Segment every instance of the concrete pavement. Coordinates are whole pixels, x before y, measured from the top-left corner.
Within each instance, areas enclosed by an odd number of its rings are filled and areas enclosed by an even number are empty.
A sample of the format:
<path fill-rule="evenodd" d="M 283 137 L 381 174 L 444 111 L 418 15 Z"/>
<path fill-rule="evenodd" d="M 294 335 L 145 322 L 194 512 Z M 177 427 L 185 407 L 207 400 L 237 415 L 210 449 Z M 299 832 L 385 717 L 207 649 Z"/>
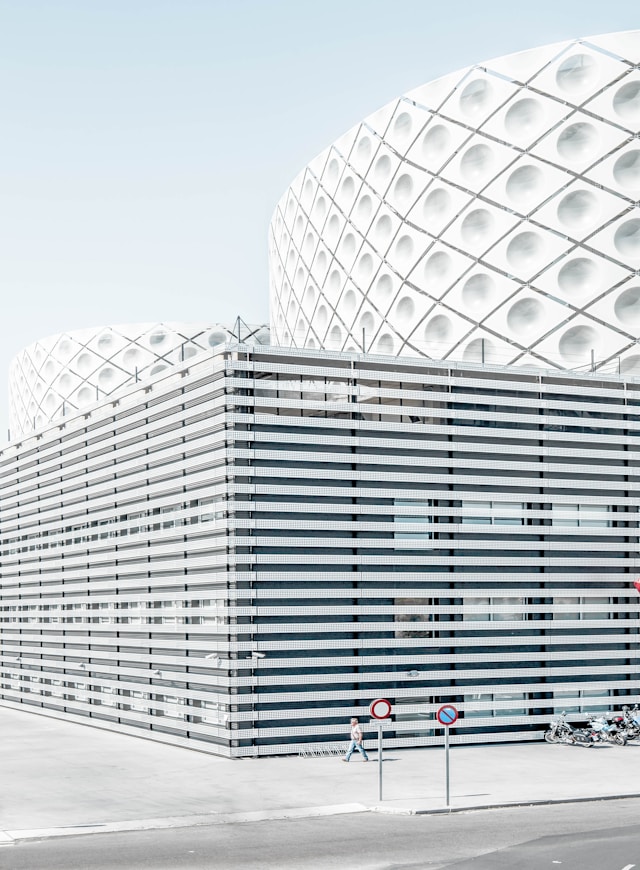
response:
<path fill-rule="evenodd" d="M 373 738 L 367 742 L 371 761 L 365 764 L 356 754 L 348 765 L 336 757 L 310 758 L 291 757 L 230 760 L 0 706 L 0 844 L 10 844 L 19 840 L 84 833 L 198 825 L 373 811 L 407 813 L 447 812 L 510 805 L 640 796 L 635 774 L 640 760 L 640 744 L 623 747 L 603 745 L 588 749 L 543 743 L 451 747 L 450 758 L 450 804 L 445 801 L 445 754 L 442 748 L 384 751 L 382 797 L 379 801 L 379 770 Z"/>

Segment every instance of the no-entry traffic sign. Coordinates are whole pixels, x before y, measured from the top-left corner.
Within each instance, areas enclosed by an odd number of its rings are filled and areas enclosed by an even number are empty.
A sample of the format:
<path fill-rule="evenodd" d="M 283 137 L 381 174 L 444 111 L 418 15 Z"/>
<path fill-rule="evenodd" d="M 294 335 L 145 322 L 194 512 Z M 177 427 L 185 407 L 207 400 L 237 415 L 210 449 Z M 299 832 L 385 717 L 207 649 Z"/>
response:
<path fill-rule="evenodd" d="M 458 718 L 458 711 L 452 704 L 447 704 L 440 707 L 437 712 L 436 716 L 440 724 L 447 726 L 454 724 Z"/>
<path fill-rule="evenodd" d="M 391 711 L 391 703 L 385 699 L 376 699 L 370 704 L 369 711 L 372 718 L 380 720 L 389 718 Z"/>

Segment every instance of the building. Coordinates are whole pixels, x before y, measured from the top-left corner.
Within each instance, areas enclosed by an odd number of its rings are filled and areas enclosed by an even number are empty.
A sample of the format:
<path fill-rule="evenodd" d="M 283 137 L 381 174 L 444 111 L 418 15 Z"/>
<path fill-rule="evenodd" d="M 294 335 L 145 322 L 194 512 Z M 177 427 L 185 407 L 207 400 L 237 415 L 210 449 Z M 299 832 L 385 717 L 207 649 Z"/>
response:
<path fill-rule="evenodd" d="M 394 704 L 385 745 L 411 747 L 442 741 L 433 712 L 446 701 L 461 711 L 451 742 L 530 740 L 563 708 L 575 717 L 639 701 L 639 599 L 632 585 L 638 565 L 640 395 L 634 203 L 614 167 L 638 165 L 634 144 L 640 122 L 640 32 L 561 44 L 488 63 L 419 89 L 355 129 L 303 172 L 277 209 L 272 230 L 272 344 L 236 336 L 188 358 L 173 346 L 170 366 L 141 380 L 132 371 L 109 395 L 61 413 L 62 402 L 37 407 L 48 418 L 35 430 L 24 415 L 22 434 L 0 452 L 1 598 L 0 703 L 236 757 L 343 747 L 346 722 L 380 696 Z M 467 191 L 445 168 L 482 145 L 488 136 L 503 169 Z M 589 164 L 560 166 L 558 144 L 569 126 L 590 123 L 605 146 Z M 423 166 L 411 157 L 434 124 L 446 128 L 449 160 Z M 508 177 L 542 177 L 539 199 L 524 211 L 505 201 Z M 438 190 L 437 203 L 459 195 L 449 221 L 437 231 L 411 219 Z M 524 142 L 505 118 L 522 118 L 522 100 L 541 102 L 544 120 Z M 558 224 L 573 193 L 589 216 L 580 232 Z M 430 282 L 427 264 L 440 253 L 456 264 L 445 283 Z M 462 229 L 491 214 L 482 245 Z M 35 368 L 21 384 L 22 408 L 42 377 Z M 393 169 L 377 187 L 369 169 L 385 156 Z M 530 250 L 530 265 L 520 272 L 510 251 Z M 375 228 L 388 216 L 394 230 L 383 245 Z M 367 227 L 355 220 L 365 196 L 372 204 Z M 557 156 L 538 156 L 544 137 L 552 137 Z M 366 129 L 371 163 L 357 163 Z M 399 191 L 410 187 L 416 201 L 400 208 Z M 326 206 L 324 219 L 313 218 L 321 197 Z M 65 371 L 48 374 L 54 390 Z M 412 253 L 401 269 L 398 248 Z M 65 396 L 79 396 L 77 380 Z"/>

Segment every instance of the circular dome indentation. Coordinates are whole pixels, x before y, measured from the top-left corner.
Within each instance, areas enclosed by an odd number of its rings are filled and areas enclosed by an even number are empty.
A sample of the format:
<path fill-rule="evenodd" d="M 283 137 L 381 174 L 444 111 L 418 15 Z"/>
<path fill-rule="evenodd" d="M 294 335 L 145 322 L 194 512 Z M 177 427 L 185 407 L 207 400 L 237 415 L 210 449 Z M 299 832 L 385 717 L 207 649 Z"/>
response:
<path fill-rule="evenodd" d="M 357 298 L 354 290 L 350 288 L 345 293 L 342 298 L 341 306 L 348 315 L 353 315 L 356 308 Z"/>
<path fill-rule="evenodd" d="M 59 388 L 64 391 L 68 391 L 72 384 L 72 379 L 69 373 L 63 373 L 59 379 Z"/>
<path fill-rule="evenodd" d="M 614 235 L 614 244 L 619 253 L 625 256 L 635 259 L 640 258 L 640 219 L 635 218 L 624 222 L 619 226 Z"/>
<path fill-rule="evenodd" d="M 104 386 L 108 386 L 112 384 L 115 380 L 116 374 L 115 370 L 111 367 L 105 367 L 98 373 L 98 380 L 100 384 Z"/>
<path fill-rule="evenodd" d="M 316 317 L 316 321 L 319 328 L 323 330 L 326 328 L 328 320 L 328 314 L 327 309 L 325 305 L 321 304 L 318 309 Z"/>
<path fill-rule="evenodd" d="M 366 332 L 364 333 L 370 333 L 373 331 L 375 324 L 374 316 L 371 312 L 367 311 L 362 316 L 360 319 L 360 328 Z"/>
<path fill-rule="evenodd" d="M 130 347 L 124 352 L 123 357 L 123 361 L 125 365 L 129 367 L 133 366 L 137 364 L 140 358 L 141 354 L 139 349 L 135 347 Z"/>
<path fill-rule="evenodd" d="M 97 345 L 99 350 L 102 354 L 107 354 L 110 350 L 113 344 L 113 334 L 109 332 L 105 332 L 100 335 L 98 339 Z"/>
<path fill-rule="evenodd" d="M 334 184 L 337 180 L 339 174 L 340 168 L 337 158 L 332 158 L 329 163 L 327 169 L 327 179 Z"/>
<path fill-rule="evenodd" d="M 481 273 L 472 276 L 466 281 L 462 289 L 462 301 L 469 309 L 474 310 L 487 307 L 495 293 L 496 289 L 495 283 L 491 276 L 485 273 Z"/>
<path fill-rule="evenodd" d="M 160 363 L 153 366 L 150 371 L 150 377 L 161 373 L 167 370 L 168 366 L 164 363 Z"/>
<path fill-rule="evenodd" d="M 327 208 L 327 203 L 325 197 L 321 195 L 317 199 L 314 206 L 314 213 L 317 219 L 323 220 L 326 214 Z"/>
<path fill-rule="evenodd" d="M 558 286 L 567 296 L 583 296 L 595 290 L 597 286 L 599 269 L 595 261 L 583 257 L 579 257 L 570 260 L 563 265 L 558 274 Z"/>
<path fill-rule="evenodd" d="M 376 221 L 374 229 L 374 235 L 378 243 L 385 243 L 389 241 L 393 230 L 393 224 L 390 216 L 385 214 Z"/>
<path fill-rule="evenodd" d="M 341 192 L 344 197 L 350 199 L 354 196 L 355 192 L 355 184 L 354 180 L 352 176 L 347 176 L 343 181 L 341 185 Z"/>
<path fill-rule="evenodd" d="M 409 174 L 405 173 L 398 177 L 394 186 L 394 192 L 398 202 L 406 205 L 411 201 L 414 185 L 413 180 Z"/>
<path fill-rule="evenodd" d="M 613 98 L 613 107 L 618 116 L 633 123 L 640 121 L 640 81 L 634 81 L 626 84 L 619 88 Z"/>
<path fill-rule="evenodd" d="M 324 249 L 319 251 L 316 257 L 315 266 L 320 272 L 324 273 L 327 267 L 327 263 L 328 259 L 326 251 Z"/>
<path fill-rule="evenodd" d="M 329 241 L 334 244 L 337 240 L 340 230 L 340 221 L 337 214 L 332 215 L 327 224 L 326 231 L 326 236 Z"/>
<path fill-rule="evenodd" d="M 415 312 L 415 304 L 412 298 L 408 296 L 404 296 L 398 301 L 396 308 L 396 315 L 401 325 L 407 327 L 412 324 Z"/>
<path fill-rule="evenodd" d="M 564 360 L 571 364 L 578 364 L 589 359 L 591 355 L 591 351 L 597 351 L 599 344 L 599 336 L 595 329 L 585 324 L 586 325 L 578 325 L 570 328 L 561 336 L 559 343 L 559 351 Z"/>
<path fill-rule="evenodd" d="M 634 286 L 623 291 L 618 297 L 615 303 L 614 308 L 615 313 L 620 322 L 627 326 L 635 327 L 640 326 L 640 286 Z"/>
<path fill-rule="evenodd" d="M 398 240 L 395 247 L 396 256 L 403 265 L 409 263 L 412 257 L 414 248 L 414 243 L 411 237 L 407 235 L 402 235 Z"/>
<path fill-rule="evenodd" d="M 68 339 L 63 339 L 58 345 L 57 349 L 59 354 L 64 358 L 68 358 L 73 350 L 73 346 Z"/>
<path fill-rule="evenodd" d="M 373 270 L 373 259 L 370 253 L 365 253 L 359 260 L 357 269 L 359 277 L 363 280 L 367 280 L 370 276 Z"/>
<path fill-rule="evenodd" d="M 448 191 L 443 188 L 438 188 L 430 193 L 425 199 L 423 205 L 423 214 L 425 221 L 429 224 L 433 223 L 443 218 L 450 212 L 452 204 L 452 200 Z"/>
<path fill-rule="evenodd" d="M 492 89 L 490 82 L 482 77 L 471 81 L 463 90 L 459 99 L 460 108 L 467 117 L 472 117 L 483 113 L 491 99 Z"/>
<path fill-rule="evenodd" d="M 380 276 L 377 281 L 374 289 L 375 301 L 378 307 L 386 307 L 389 301 L 393 291 L 393 281 L 390 275 L 385 273 Z"/>
<path fill-rule="evenodd" d="M 597 217 L 599 211 L 597 198 L 594 194 L 586 190 L 577 190 L 569 193 L 562 198 L 557 208 L 557 214 L 561 223 L 570 229 L 579 229 L 590 225 Z"/>
<path fill-rule="evenodd" d="M 369 137 L 364 134 L 360 139 L 357 145 L 356 151 L 358 158 L 365 161 L 369 159 L 371 155 L 372 148 L 371 141 Z"/>
<path fill-rule="evenodd" d="M 525 297 L 514 303 L 509 309 L 507 316 L 507 323 L 512 332 L 518 335 L 526 335 L 536 331 L 542 322 L 544 317 L 544 307 L 539 300 L 532 297 Z"/>
<path fill-rule="evenodd" d="M 342 278 L 341 274 L 337 269 L 333 269 L 330 273 L 328 281 L 328 288 L 331 292 L 336 293 L 340 289 L 342 282 Z"/>
<path fill-rule="evenodd" d="M 478 144 L 469 148 L 464 154 L 461 160 L 460 168 L 463 176 L 466 180 L 472 182 L 480 180 L 490 172 L 493 162 L 493 153 L 490 147 L 484 144 Z"/>
<path fill-rule="evenodd" d="M 306 257 L 310 256 L 314 250 L 315 244 L 315 236 L 312 232 L 308 232 L 305 238 L 304 245 L 304 252 Z"/>
<path fill-rule="evenodd" d="M 388 179 L 389 175 L 390 175 L 392 166 L 390 157 L 384 153 L 377 160 L 374 167 L 374 177 L 379 182 L 383 182 Z"/>
<path fill-rule="evenodd" d="M 150 335 L 149 340 L 150 345 L 156 347 L 161 346 L 167 342 L 168 336 L 167 331 L 160 329 L 156 330 Z"/>
<path fill-rule="evenodd" d="M 407 139 L 411 134 L 412 127 L 413 125 L 411 116 L 407 112 L 403 112 L 398 115 L 394 123 L 394 130 L 395 134 L 404 139 Z"/>
<path fill-rule="evenodd" d="M 469 212 L 462 222 L 461 227 L 461 235 L 464 242 L 470 245 L 477 245 L 488 240 L 490 236 L 495 222 L 493 216 L 488 210 L 480 208 Z"/>
<path fill-rule="evenodd" d="M 347 256 L 351 257 L 355 253 L 356 245 L 356 240 L 354 234 L 349 232 L 344 235 L 342 242 L 343 251 Z"/>
<path fill-rule="evenodd" d="M 377 341 L 376 346 L 377 351 L 383 354 L 392 354 L 394 350 L 394 340 L 392 335 L 388 333 L 384 333 Z"/>
<path fill-rule="evenodd" d="M 443 344 L 451 340 L 453 333 L 453 325 L 449 317 L 442 314 L 438 314 L 431 318 L 424 328 L 424 338 L 427 343 L 432 344 Z"/>
<path fill-rule="evenodd" d="M 444 155 L 450 145 L 451 139 L 451 135 L 448 129 L 442 124 L 437 124 L 429 127 L 423 138 L 422 148 L 423 156 L 428 160 L 436 160 Z"/>
<path fill-rule="evenodd" d="M 569 161 L 578 161 L 587 159 L 595 153 L 599 139 L 598 132 L 592 124 L 584 122 L 568 125 L 559 136 L 557 142 L 557 150 L 560 156 Z"/>
<path fill-rule="evenodd" d="M 440 285 L 445 281 L 448 276 L 452 266 L 452 258 L 445 252 L 439 251 L 429 257 L 426 261 L 424 267 L 424 276 L 427 283 L 427 288 L 430 283 Z"/>
<path fill-rule="evenodd" d="M 468 362 L 485 364 L 495 353 L 495 347 L 493 342 L 486 338 L 477 338 L 470 341 L 465 348 L 463 354 L 463 359 Z"/>
<path fill-rule="evenodd" d="M 543 244 L 542 239 L 535 233 L 530 231 L 526 231 L 516 235 L 508 244 L 506 256 L 509 263 L 512 267 L 520 269 L 532 267 L 540 259 L 543 249 Z"/>
<path fill-rule="evenodd" d="M 341 345 L 343 341 L 343 335 L 342 330 L 339 325 L 336 324 L 331 328 L 329 336 L 329 340 L 333 349 L 338 349 Z"/>
<path fill-rule="evenodd" d="M 567 57 L 560 65 L 556 73 L 556 83 L 566 94 L 579 93 L 589 88 L 596 78 L 598 73 L 598 64 L 593 56 L 581 53 Z"/>
<path fill-rule="evenodd" d="M 367 193 L 360 198 L 356 209 L 358 218 L 365 221 L 370 218 L 372 211 L 372 199 Z"/>
<path fill-rule="evenodd" d="M 622 374 L 636 375 L 640 375 L 640 354 L 633 354 L 628 356 L 621 361 L 620 370 Z"/>
<path fill-rule="evenodd" d="M 79 406 L 84 406 L 90 403 L 95 400 L 95 392 L 91 388 L 87 386 L 82 386 L 78 391 L 76 395 L 76 400 Z"/>
<path fill-rule="evenodd" d="M 544 118 L 544 112 L 542 107 L 537 100 L 527 97 L 516 101 L 508 110 L 505 116 L 505 127 L 509 134 L 515 138 L 521 138 L 528 135 L 532 135 L 541 125 Z"/>
<path fill-rule="evenodd" d="M 214 330 L 209 333 L 207 337 L 207 341 L 210 347 L 214 347 L 220 344 L 226 343 L 228 337 L 225 331 L 219 330 Z"/>
<path fill-rule="evenodd" d="M 88 353 L 81 353 L 76 360 L 76 366 L 79 372 L 84 375 L 88 374 L 92 367 L 92 356 Z"/>
<path fill-rule="evenodd" d="M 634 149 L 624 154 L 618 158 L 613 168 L 613 173 L 615 181 L 622 187 L 627 189 L 636 191 L 640 189 L 640 150 Z"/>
<path fill-rule="evenodd" d="M 509 177 L 506 184 L 506 193 L 513 203 L 517 205 L 526 204 L 532 201 L 542 190 L 544 179 L 543 173 L 539 167 L 530 164 L 521 166 L 512 172 Z"/>
<path fill-rule="evenodd" d="M 310 309 L 314 306 L 316 299 L 316 288 L 312 285 L 314 284 L 310 284 L 304 292 L 304 304 L 306 308 Z"/>

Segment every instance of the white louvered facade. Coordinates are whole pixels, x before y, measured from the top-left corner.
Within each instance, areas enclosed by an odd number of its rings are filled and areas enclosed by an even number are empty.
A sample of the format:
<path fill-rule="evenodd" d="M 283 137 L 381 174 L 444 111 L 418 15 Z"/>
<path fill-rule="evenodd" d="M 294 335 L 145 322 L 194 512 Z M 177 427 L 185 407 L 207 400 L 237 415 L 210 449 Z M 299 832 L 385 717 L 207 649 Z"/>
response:
<path fill-rule="evenodd" d="M 0 703 L 232 756 L 288 753 L 344 746 L 345 723 L 378 696 L 392 701 L 395 719 L 384 737 L 388 746 L 413 746 L 441 742 L 433 712 L 448 701 L 462 712 L 452 742 L 532 740 L 556 710 L 567 709 L 574 717 L 639 701 L 639 599 L 631 584 L 638 570 L 640 382 L 614 376 L 518 370 L 411 359 L 235 345 L 183 365 L 153 383 L 129 385 L 116 397 L 6 447 L 0 455 L 1 598 Z"/>

